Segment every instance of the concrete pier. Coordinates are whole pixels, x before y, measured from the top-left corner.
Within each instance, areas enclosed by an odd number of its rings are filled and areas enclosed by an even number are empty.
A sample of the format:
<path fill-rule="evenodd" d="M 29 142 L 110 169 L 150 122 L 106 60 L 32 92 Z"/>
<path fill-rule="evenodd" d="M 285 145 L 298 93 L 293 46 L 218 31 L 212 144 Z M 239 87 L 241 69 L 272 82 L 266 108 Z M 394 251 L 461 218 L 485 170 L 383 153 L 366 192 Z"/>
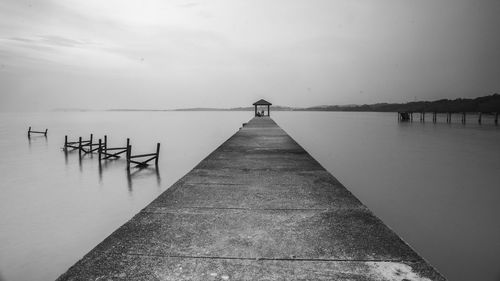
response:
<path fill-rule="evenodd" d="M 61 276 L 57 280 L 399 280 L 446 280 L 427 263 L 343 186 L 268 116 L 253 119 L 187 174 L 129 221 L 109 236 Z"/>

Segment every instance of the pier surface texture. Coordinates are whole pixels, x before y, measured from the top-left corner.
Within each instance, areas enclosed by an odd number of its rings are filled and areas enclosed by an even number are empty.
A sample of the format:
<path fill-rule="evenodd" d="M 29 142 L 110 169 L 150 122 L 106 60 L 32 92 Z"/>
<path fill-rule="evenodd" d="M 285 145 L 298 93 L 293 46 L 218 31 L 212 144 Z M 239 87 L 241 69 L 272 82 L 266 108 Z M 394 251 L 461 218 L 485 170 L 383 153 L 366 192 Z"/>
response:
<path fill-rule="evenodd" d="M 251 120 L 192 170 L 97 246 L 61 276 L 57 280 L 399 280 L 446 280 L 369 210 L 269 117 L 259 117 Z"/>

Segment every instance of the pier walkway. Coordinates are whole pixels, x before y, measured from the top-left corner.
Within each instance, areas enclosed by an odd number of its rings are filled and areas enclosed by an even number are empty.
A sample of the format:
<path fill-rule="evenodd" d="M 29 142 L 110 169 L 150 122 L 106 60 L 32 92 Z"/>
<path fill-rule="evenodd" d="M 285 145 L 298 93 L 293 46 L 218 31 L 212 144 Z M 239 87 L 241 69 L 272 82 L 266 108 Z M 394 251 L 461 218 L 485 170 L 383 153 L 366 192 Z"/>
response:
<path fill-rule="evenodd" d="M 187 174 L 129 221 L 109 236 L 61 276 L 57 280 L 399 280 L 446 280 L 428 264 L 342 185 L 268 116 L 253 119 Z"/>

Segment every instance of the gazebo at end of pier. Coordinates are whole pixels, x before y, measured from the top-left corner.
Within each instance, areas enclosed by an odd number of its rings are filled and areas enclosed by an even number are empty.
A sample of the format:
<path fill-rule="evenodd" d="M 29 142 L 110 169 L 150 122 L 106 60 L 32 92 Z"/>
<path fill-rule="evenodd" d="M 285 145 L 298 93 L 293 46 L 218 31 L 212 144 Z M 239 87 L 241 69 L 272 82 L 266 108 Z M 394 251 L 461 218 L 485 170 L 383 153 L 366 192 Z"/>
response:
<path fill-rule="evenodd" d="M 268 116 L 269 118 L 270 114 L 270 106 L 273 104 L 263 99 L 260 99 L 260 100 L 254 103 L 253 104 L 255 108 L 255 116 L 257 117 Z M 260 110 L 257 109 L 260 108 L 267 106 L 267 115 L 265 114 L 265 110 L 260 111 Z"/>

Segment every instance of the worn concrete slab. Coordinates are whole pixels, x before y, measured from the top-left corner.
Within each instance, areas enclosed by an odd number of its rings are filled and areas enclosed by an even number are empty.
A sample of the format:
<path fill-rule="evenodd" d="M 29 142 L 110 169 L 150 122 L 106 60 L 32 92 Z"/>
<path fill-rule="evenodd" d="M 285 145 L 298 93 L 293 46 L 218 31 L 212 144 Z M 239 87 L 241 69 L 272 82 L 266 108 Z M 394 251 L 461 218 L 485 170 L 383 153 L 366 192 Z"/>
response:
<path fill-rule="evenodd" d="M 386 226 L 270 118 L 254 118 L 186 175 L 129 221 L 113 233 L 58 279 L 65 280 L 125 279 L 130 280 L 445 280 L 441 276 L 392 231 Z"/>
<path fill-rule="evenodd" d="M 69 271 L 60 277 L 61 280 L 137 280 L 141 281 L 148 280 L 194 280 L 198 281 L 215 280 L 315 280 L 321 281 L 344 280 L 366 281 L 373 280 L 398 280 L 427 281 L 432 280 L 441 281 L 445 280 L 424 262 L 368 262 L 346 261 L 319 261 L 224 259 L 177 257 L 170 257 L 143 255 L 114 254 L 112 255 L 103 255 L 87 256 Z M 93 271 L 88 271 L 89 267 Z"/>
<path fill-rule="evenodd" d="M 222 169 L 200 169 L 198 168 L 193 170 L 183 178 L 184 183 L 195 184 L 211 183 L 216 184 L 230 184 L 241 185 L 252 184 L 270 187 L 277 185 L 310 185 L 314 187 L 321 186 L 337 187 L 346 190 L 330 173 L 325 170 L 311 170 L 301 171 L 303 170 L 288 171 L 267 169 L 250 169 L 234 171 L 235 170 L 230 168 Z"/>
<path fill-rule="evenodd" d="M 323 170 L 322 166 L 309 155 L 307 154 L 304 155 L 291 153 L 249 153 L 226 152 L 224 153 L 218 153 L 196 166 L 197 169 L 229 169 L 254 170 L 258 169 L 263 170 L 285 170 L 294 171 L 298 169 L 303 171 L 314 170 Z"/>
<path fill-rule="evenodd" d="M 211 183 L 203 184 L 184 184 L 172 189 L 170 192 L 162 194 L 159 198 L 152 202 L 148 208 L 157 207 L 179 208 L 188 207 L 219 208 L 273 209 L 322 209 L 355 208 L 364 206 L 359 204 L 359 201 L 343 188 L 336 188 L 332 186 L 296 185 L 276 185 L 272 187 L 267 187 L 263 185 L 253 184 L 243 185 Z"/>
<path fill-rule="evenodd" d="M 147 255 L 246 258 L 329 260 L 353 260 L 416 261 L 421 260 L 395 233 L 391 231 L 365 209 L 325 211 L 311 210 L 257 210 L 194 208 L 171 209 L 159 207 L 151 208 L 142 212 L 112 235 L 100 250 L 106 255 L 110 252 Z"/>

